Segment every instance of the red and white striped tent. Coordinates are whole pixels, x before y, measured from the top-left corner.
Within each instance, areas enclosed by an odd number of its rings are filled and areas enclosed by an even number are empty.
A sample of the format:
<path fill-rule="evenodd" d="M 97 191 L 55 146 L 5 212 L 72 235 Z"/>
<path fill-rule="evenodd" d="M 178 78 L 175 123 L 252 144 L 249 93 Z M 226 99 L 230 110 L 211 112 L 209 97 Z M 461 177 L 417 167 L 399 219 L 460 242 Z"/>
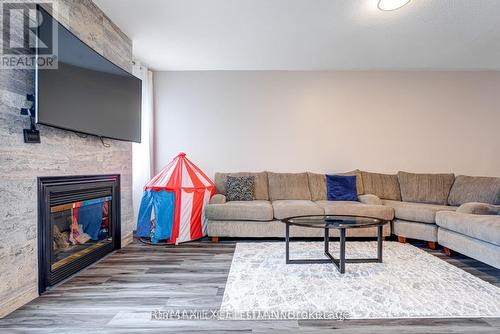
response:
<path fill-rule="evenodd" d="M 215 185 L 202 171 L 187 158 L 185 153 L 180 153 L 158 174 L 145 185 L 143 198 L 141 202 L 137 226 L 137 235 L 141 237 L 151 237 L 152 241 L 167 240 L 168 243 L 179 243 L 201 238 L 206 235 L 206 218 L 204 212 L 205 207 L 215 192 Z M 151 214 L 154 208 L 155 219 L 152 223 Z"/>

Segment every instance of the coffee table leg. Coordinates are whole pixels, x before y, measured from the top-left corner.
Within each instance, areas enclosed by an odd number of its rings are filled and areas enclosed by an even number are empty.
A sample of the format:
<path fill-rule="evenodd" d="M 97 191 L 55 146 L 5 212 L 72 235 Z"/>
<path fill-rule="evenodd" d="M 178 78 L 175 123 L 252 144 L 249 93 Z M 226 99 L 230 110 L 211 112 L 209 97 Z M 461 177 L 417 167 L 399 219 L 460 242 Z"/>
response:
<path fill-rule="evenodd" d="M 346 232 L 345 228 L 341 228 L 339 229 L 340 235 L 340 253 L 339 268 L 341 274 L 345 273 L 345 252 Z"/>
<path fill-rule="evenodd" d="M 324 251 L 327 258 L 315 259 L 290 259 L 290 224 L 285 223 L 285 240 L 286 262 L 288 264 L 309 264 L 332 263 L 336 266 L 341 274 L 345 274 L 345 267 L 346 263 L 376 263 L 374 262 L 382 263 L 383 235 L 383 226 L 381 225 L 377 226 L 377 257 L 373 258 L 359 259 L 361 258 L 350 259 L 346 259 L 346 228 L 339 228 L 340 238 L 340 257 L 338 260 L 332 256 L 329 250 L 329 228 L 325 226 L 324 235 Z"/>
<path fill-rule="evenodd" d="M 324 251 L 326 253 L 324 254 L 329 253 L 329 228 L 327 227 L 325 227 L 324 234 Z"/>
<path fill-rule="evenodd" d="M 289 224 L 285 224 L 285 235 L 286 253 L 286 262 L 287 264 L 290 263 L 289 248 Z"/>
<path fill-rule="evenodd" d="M 377 241 L 377 258 L 378 262 L 382 263 L 382 259 L 383 239 L 383 226 L 381 225 L 378 226 Z"/>

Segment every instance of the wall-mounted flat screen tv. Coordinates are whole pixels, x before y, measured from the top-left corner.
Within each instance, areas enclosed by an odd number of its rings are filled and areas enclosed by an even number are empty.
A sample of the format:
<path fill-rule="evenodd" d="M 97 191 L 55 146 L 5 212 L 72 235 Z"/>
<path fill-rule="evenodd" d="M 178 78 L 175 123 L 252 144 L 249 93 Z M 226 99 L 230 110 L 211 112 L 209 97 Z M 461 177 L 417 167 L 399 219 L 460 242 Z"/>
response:
<path fill-rule="evenodd" d="M 86 134 L 127 141 L 140 142 L 141 138 L 141 107 L 142 89 L 141 80 L 111 62 L 91 48 L 54 19 L 50 14 L 38 6 L 42 19 L 41 23 L 38 28 L 38 35 L 40 39 L 49 38 L 55 26 L 57 31 L 58 64 L 57 69 L 37 69 L 35 76 L 35 88 L 36 122 L 42 124 Z"/>

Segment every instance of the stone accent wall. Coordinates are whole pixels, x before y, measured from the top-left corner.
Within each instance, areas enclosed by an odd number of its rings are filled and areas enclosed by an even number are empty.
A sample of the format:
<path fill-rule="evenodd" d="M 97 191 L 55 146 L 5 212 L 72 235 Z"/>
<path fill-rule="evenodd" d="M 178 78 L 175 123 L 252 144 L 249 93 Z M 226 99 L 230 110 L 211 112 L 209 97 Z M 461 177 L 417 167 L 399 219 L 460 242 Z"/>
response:
<path fill-rule="evenodd" d="M 132 143 L 109 140 L 111 148 L 105 148 L 97 137 L 82 138 L 71 132 L 43 126 L 38 126 L 41 133 L 41 144 L 24 144 L 22 130 L 29 127 L 29 117 L 20 115 L 20 108 L 26 106 L 26 94 L 34 92 L 33 72 L 25 70 L 0 70 L 0 283 L 0 318 L 37 296 L 37 176 L 73 175 L 117 173 L 121 174 L 121 186 L 122 246 L 131 240 L 131 235 L 134 225 L 132 215 Z M 58 0 L 57 7 L 58 20 L 84 41 L 98 52 L 128 71 L 132 72 L 132 41 L 114 25 L 91 0 Z"/>

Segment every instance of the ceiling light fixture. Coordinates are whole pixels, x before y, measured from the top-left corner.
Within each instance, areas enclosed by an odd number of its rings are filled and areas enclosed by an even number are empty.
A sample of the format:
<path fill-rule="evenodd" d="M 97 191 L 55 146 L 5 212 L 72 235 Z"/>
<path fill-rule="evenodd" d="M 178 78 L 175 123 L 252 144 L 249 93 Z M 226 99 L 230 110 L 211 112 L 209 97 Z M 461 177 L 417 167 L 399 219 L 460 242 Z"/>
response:
<path fill-rule="evenodd" d="M 399 9 L 406 5 L 411 1 L 409 0 L 379 0 L 378 5 L 379 10 L 384 11 L 391 11 Z"/>

